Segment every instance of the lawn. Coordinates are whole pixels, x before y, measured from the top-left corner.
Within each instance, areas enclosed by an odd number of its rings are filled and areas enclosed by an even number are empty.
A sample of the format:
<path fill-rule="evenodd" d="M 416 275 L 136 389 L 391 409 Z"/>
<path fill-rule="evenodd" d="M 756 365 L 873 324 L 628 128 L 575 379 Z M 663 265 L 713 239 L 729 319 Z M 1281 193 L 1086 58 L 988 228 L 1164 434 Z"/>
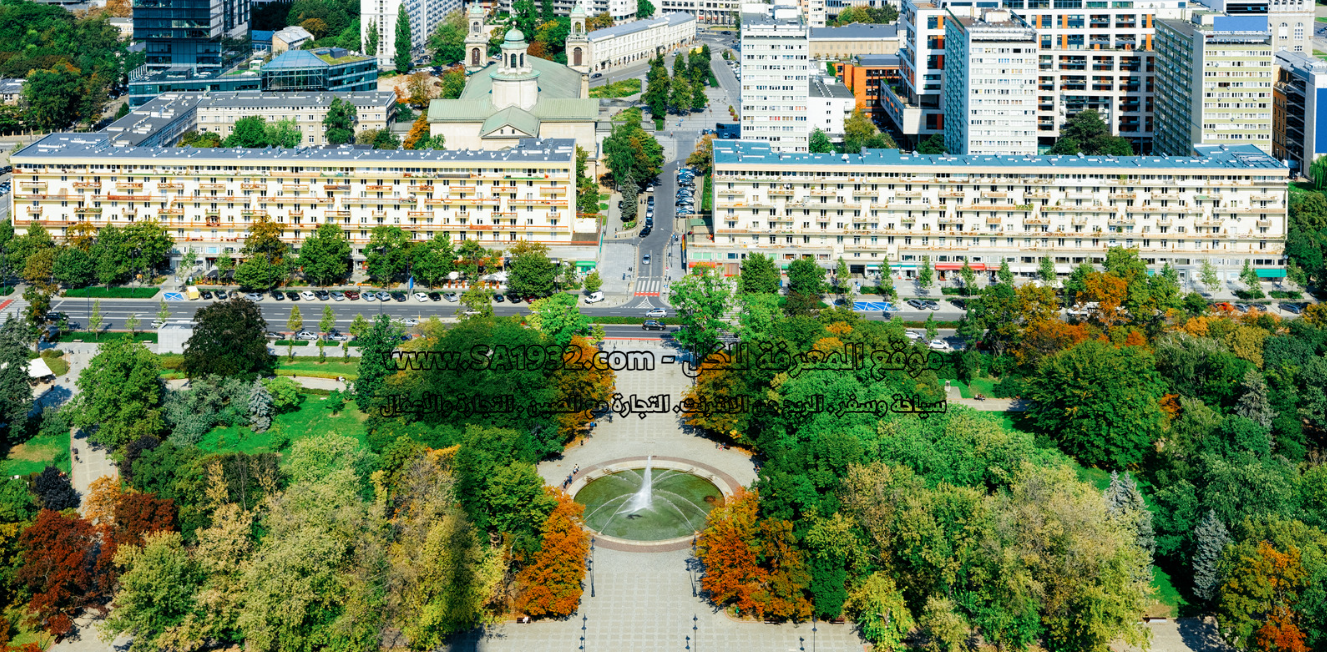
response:
<path fill-rule="evenodd" d="M 1327 22 L 1327 17 L 1317 17 L 1315 20 L 1318 22 Z"/>
<path fill-rule="evenodd" d="M 631 96 L 641 91 L 641 80 L 637 78 L 631 78 L 596 87 L 590 89 L 589 94 L 590 98 L 619 98 Z"/>
<path fill-rule="evenodd" d="M 69 366 L 63 357 L 64 353 L 56 349 L 49 349 L 41 353 L 41 357 L 46 363 L 55 376 L 61 376 L 68 372 Z"/>
<path fill-rule="evenodd" d="M 15 288 L 11 286 L 6 286 L 0 289 L 0 296 L 7 296 L 12 294 L 15 292 Z"/>
<path fill-rule="evenodd" d="M 1156 590 L 1155 603 L 1148 608 L 1146 615 L 1152 617 L 1158 617 L 1173 618 L 1186 615 L 1190 605 L 1172 583 L 1170 576 L 1164 570 L 1154 565 L 1152 569 L 1153 578 L 1152 585 Z"/>
<path fill-rule="evenodd" d="M 198 448 L 208 452 L 244 452 L 250 454 L 283 450 L 288 443 L 317 434 L 333 433 L 353 437 L 364 443 L 366 434 L 363 423 L 367 416 L 356 408 L 352 402 L 347 402 L 340 413 L 333 415 L 325 406 L 325 396 L 306 395 L 305 400 L 297 411 L 275 416 L 272 428 L 263 433 L 254 433 L 246 426 L 218 428 L 208 433 L 198 444 Z"/>
<path fill-rule="evenodd" d="M 62 334 L 58 341 L 67 341 L 80 340 L 86 342 L 104 342 L 114 340 L 126 339 L 130 337 L 130 333 L 124 332 L 103 331 L 95 334 L 90 331 L 69 331 Z M 139 332 L 133 333 L 133 340 L 140 342 L 149 342 L 156 343 L 159 335 L 155 332 Z"/>
<path fill-rule="evenodd" d="M 63 296 L 67 297 L 114 298 L 151 299 L 161 290 L 155 287 L 138 288 L 118 287 L 107 288 L 100 286 L 66 290 Z"/>
<path fill-rule="evenodd" d="M 69 434 L 67 433 L 53 437 L 38 435 L 23 443 L 12 446 L 4 459 L 0 461 L 0 474 L 7 476 L 24 475 L 40 472 L 48 466 L 53 465 L 67 473 L 71 471 L 70 444 Z"/>
<path fill-rule="evenodd" d="M 340 353 L 339 349 L 334 351 L 328 346 L 328 355 L 326 364 L 320 364 L 317 357 L 297 356 L 293 362 L 285 356 L 279 356 L 277 375 L 286 376 L 302 376 L 326 378 L 335 378 L 339 376 L 343 376 L 352 381 L 357 378 L 358 358 L 351 358 L 345 361 L 339 358 Z"/>

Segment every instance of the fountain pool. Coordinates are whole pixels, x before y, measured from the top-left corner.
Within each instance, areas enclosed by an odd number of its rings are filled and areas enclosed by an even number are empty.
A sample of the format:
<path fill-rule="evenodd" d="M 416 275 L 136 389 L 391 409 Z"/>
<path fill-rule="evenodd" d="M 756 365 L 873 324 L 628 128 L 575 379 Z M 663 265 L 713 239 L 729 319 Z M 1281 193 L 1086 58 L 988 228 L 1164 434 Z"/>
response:
<path fill-rule="evenodd" d="M 722 500 L 722 494 L 714 484 L 700 477 L 679 470 L 651 468 L 648 462 L 645 468 L 624 470 L 591 480 L 575 496 L 575 501 L 585 506 L 584 521 L 589 528 L 606 536 L 639 541 L 660 541 L 690 536 L 704 527 L 706 517 L 713 506 Z"/>

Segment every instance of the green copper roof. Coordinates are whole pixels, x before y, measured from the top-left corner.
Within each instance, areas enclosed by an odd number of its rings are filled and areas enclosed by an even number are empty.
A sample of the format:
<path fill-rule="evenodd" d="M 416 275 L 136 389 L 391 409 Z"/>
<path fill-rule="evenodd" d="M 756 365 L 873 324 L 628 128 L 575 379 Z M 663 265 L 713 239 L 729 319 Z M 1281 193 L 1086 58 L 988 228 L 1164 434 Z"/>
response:
<path fill-rule="evenodd" d="M 511 43 L 524 42 L 525 39 L 523 33 L 518 29 L 513 28 L 506 33 L 505 38 L 505 42 Z"/>
<path fill-rule="evenodd" d="M 480 137 L 486 136 L 506 126 L 510 126 L 520 131 L 522 135 L 535 137 L 539 135 L 540 121 L 535 116 L 517 107 L 507 107 L 485 120 L 480 130 Z"/>
<path fill-rule="evenodd" d="M 526 61 L 533 70 L 539 73 L 539 92 L 541 100 L 549 98 L 580 98 L 581 74 L 565 66 L 552 61 L 527 55 Z M 491 63 L 484 68 L 471 75 L 462 94 L 461 99 L 478 99 L 490 97 L 492 88 L 490 73 L 496 72 L 501 66 L 497 63 Z"/>
<path fill-rule="evenodd" d="M 599 114 L 599 100 L 580 98 L 581 74 L 561 64 L 540 58 L 526 56 L 528 64 L 538 74 L 537 80 L 539 95 L 537 103 L 530 111 L 521 111 L 539 121 L 559 122 L 596 120 Z M 429 105 L 428 118 L 429 122 L 485 122 L 484 130 L 488 131 L 490 118 L 497 118 L 497 112 L 491 101 L 493 80 L 490 73 L 500 69 L 500 64 L 492 63 L 470 76 L 459 100 L 433 100 Z M 522 128 L 518 122 L 511 125 Z"/>

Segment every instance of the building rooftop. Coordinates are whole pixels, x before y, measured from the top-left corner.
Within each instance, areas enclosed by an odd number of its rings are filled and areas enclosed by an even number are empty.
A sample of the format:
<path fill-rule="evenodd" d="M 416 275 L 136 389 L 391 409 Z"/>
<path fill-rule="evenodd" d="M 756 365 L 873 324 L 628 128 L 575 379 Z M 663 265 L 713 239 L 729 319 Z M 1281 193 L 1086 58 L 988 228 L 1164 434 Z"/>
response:
<path fill-rule="evenodd" d="M 679 12 L 677 13 L 669 13 L 649 19 L 635 21 L 589 32 L 587 36 L 591 42 L 640 32 L 658 27 L 679 25 L 689 21 L 694 22 L 696 17 L 689 13 Z"/>
<path fill-rule="evenodd" d="M 237 91 L 208 93 L 200 106 L 211 108 L 244 108 L 260 110 L 272 108 L 295 107 L 329 107 L 333 99 L 348 101 L 358 107 L 373 106 L 387 106 L 397 101 L 395 93 L 389 92 L 345 92 L 341 93 L 327 92 L 280 92 Z"/>
<path fill-rule="evenodd" d="M 102 161 L 155 160 L 163 165 L 248 163 L 277 162 L 297 162 L 307 165 L 345 166 L 394 163 L 400 165 L 432 161 L 512 162 L 531 161 L 573 162 L 575 155 L 575 139 L 521 139 L 515 147 L 504 150 L 388 150 L 358 149 L 350 146 L 326 147 L 240 149 L 234 148 L 114 147 L 106 133 L 75 133 L 63 132 L 50 134 L 10 157 L 18 165 L 35 165 L 84 164 Z"/>
<path fill-rule="evenodd" d="M 0 93 L 17 93 L 21 92 L 25 79 L 11 78 L 0 79 Z"/>
<path fill-rule="evenodd" d="M 824 78 L 814 75 L 809 83 L 808 97 L 827 98 L 854 99 L 855 97 L 852 91 L 842 84 L 834 83 L 826 83 Z"/>
<path fill-rule="evenodd" d="M 263 70 L 324 68 L 330 66 L 370 59 L 370 57 L 360 56 L 341 48 L 321 48 L 314 50 L 289 50 L 278 55 L 263 66 Z"/>
<path fill-rule="evenodd" d="M 856 57 L 857 65 L 864 67 L 899 67 L 901 63 L 900 57 L 894 53 L 887 55 L 859 55 Z"/>
<path fill-rule="evenodd" d="M 1309 77 L 1320 74 L 1327 74 L 1327 62 L 1320 58 L 1303 52 L 1280 51 L 1275 53 L 1277 65 L 1303 77 Z"/>
<path fill-rule="evenodd" d="M 160 131 L 195 110 L 205 98 L 204 93 L 165 93 L 132 110 L 128 114 L 105 127 L 100 133 L 107 134 L 115 144 L 122 146 L 136 146 L 152 137 Z"/>
<path fill-rule="evenodd" d="M 750 164 L 794 167 L 827 166 L 850 168 L 861 166 L 897 166 L 901 168 L 947 168 L 945 172 L 954 173 L 968 167 L 1047 168 L 1100 170 L 1109 173 L 1127 173 L 1141 168 L 1198 169 L 1229 169 L 1279 171 L 1278 177 L 1289 172 L 1283 163 L 1269 156 L 1255 145 L 1221 146 L 1195 146 L 1201 157 L 1137 156 L 1120 157 L 1075 155 L 1071 156 L 959 155 L 904 154 L 897 149 L 865 149 L 862 154 L 848 155 L 773 152 L 767 143 L 752 141 L 732 141 L 716 140 L 713 144 L 714 165 Z"/>
<path fill-rule="evenodd" d="M 533 71 L 538 73 L 539 98 L 541 102 L 547 98 L 580 98 L 581 84 L 581 74 L 565 65 L 541 58 L 527 55 L 526 59 Z M 491 75 L 501 68 L 501 63 L 493 62 L 470 75 L 459 100 L 487 99 L 491 96 L 493 79 Z"/>
<path fill-rule="evenodd" d="M 894 39 L 898 38 L 898 26 L 894 24 L 872 24 L 854 23 L 846 26 L 836 27 L 813 28 L 809 31 L 811 40 L 865 40 Z"/>
<path fill-rule="evenodd" d="M 313 38 L 313 35 L 303 27 L 297 25 L 295 26 L 288 26 L 273 33 L 273 37 L 278 37 L 288 43 L 301 40 L 308 40 Z"/>

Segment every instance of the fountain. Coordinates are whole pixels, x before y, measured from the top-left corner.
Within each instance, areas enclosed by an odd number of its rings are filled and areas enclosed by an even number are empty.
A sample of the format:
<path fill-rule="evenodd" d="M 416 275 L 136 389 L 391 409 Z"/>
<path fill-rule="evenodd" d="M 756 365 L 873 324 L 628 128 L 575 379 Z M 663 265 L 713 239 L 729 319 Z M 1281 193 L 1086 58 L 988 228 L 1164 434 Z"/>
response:
<path fill-rule="evenodd" d="M 585 506 L 585 523 L 591 529 L 604 535 L 638 541 L 659 541 L 687 537 L 704 527 L 705 520 L 712 507 L 722 499 L 722 494 L 712 482 L 693 474 L 670 469 L 653 470 L 652 459 L 647 459 L 646 467 L 613 472 L 591 480 L 575 495 L 575 501 Z"/>

